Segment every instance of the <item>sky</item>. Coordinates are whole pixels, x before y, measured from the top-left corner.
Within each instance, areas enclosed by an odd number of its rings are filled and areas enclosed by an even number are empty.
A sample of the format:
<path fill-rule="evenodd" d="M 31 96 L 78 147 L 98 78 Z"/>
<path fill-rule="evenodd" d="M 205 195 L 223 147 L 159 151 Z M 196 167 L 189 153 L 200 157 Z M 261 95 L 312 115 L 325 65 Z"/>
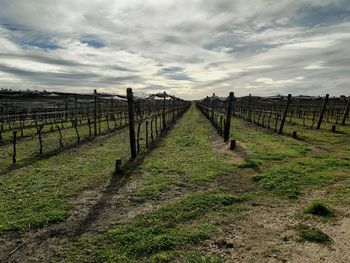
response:
<path fill-rule="evenodd" d="M 59 0 L 0 0 L 0 88 L 19 90 L 33 89 L 53 91 L 91 93 L 95 88 L 100 92 L 124 94 L 128 86 L 138 93 L 156 93 L 164 91 L 186 99 L 199 99 L 213 93 L 226 97 L 231 90 L 238 96 L 251 95 L 266 96 L 281 94 L 324 96 L 328 92 L 331 96 L 350 95 L 350 0 L 150 0 Z"/>

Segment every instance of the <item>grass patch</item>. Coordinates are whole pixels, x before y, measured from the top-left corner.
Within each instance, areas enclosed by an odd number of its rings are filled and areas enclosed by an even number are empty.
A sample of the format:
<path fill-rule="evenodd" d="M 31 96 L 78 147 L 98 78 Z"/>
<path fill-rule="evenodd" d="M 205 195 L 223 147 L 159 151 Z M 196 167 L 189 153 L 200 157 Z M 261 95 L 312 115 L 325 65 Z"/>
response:
<path fill-rule="evenodd" d="M 244 143 L 244 145 L 248 148 L 248 152 L 249 156 L 257 162 L 264 164 L 268 161 L 280 161 L 285 160 L 289 158 L 294 158 L 299 157 L 303 155 L 309 151 L 308 145 L 302 142 L 294 140 L 290 138 L 282 136 L 276 136 L 276 134 L 271 133 L 262 131 L 253 126 L 247 124 L 243 121 L 234 117 L 232 120 L 231 136 L 237 140 Z"/>
<path fill-rule="evenodd" d="M 299 240 L 300 241 L 305 241 L 317 243 L 329 243 L 331 242 L 331 238 L 328 235 L 317 228 L 304 225 L 298 225 L 296 228 Z"/>
<path fill-rule="evenodd" d="M 198 255 L 193 255 L 185 258 L 184 262 L 187 263 L 222 263 L 224 262 L 222 258 L 220 257 L 213 257 Z"/>
<path fill-rule="evenodd" d="M 291 198 L 295 198 L 299 195 L 302 188 L 313 186 L 324 186 L 329 183 L 338 179 L 337 172 L 342 171 L 346 172 L 349 168 L 350 164 L 346 159 L 325 156 L 323 157 L 305 157 L 302 159 L 297 159 L 287 163 L 273 167 L 262 174 L 262 178 L 259 178 L 259 184 L 268 190 L 277 195 L 283 196 Z"/>
<path fill-rule="evenodd" d="M 159 199 L 160 196 L 171 189 L 176 189 L 183 188 L 192 189 L 211 181 L 220 176 L 231 173 L 237 169 L 237 166 L 232 158 L 222 155 L 213 152 L 211 144 L 208 139 L 212 128 L 209 123 L 193 105 L 189 110 L 165 139 L 160 143 L 159 147 L 153 150 L 147 157 L 139 168 L 142 174 L 142 186 L 136 191 L 135 195 L 140 198 L 147 199 Z"/>
<path fill-rule="evenodd" d="M 115 158 L 119 156 L 126 160 L 129 154 L 128 147 L 127 133 L 126 130 L 109 137 L 95 142 L 84 145 L 79 148 L 68 151 L 46 159 L 43 159 L 21 169 L 15 170 L 7 174 L 0 177 L 0 234 L 9 231 L 21 231 L 64 220 L 67 216 L 70 208 L 67 203 L 67 199 L 77 194 L 83 190 L 89 187 L 106 183 L 111 176 L 115 162 Z"/>
<path fill-rule="evenodd" d="M 251 160 L 248 160 L 243 163 L 237 166 L 240 168 L 257 168 L 259 166 L 255 161 Z"/>
<path fill-rule="evenodd" d="M 309 214 L 317 216 L 326 217 L 330 217 L 334 216 L 334 211 L 331 209 L 325 204 L 321 201 L 317 200 L 312 202 L 306 207 L 305 206 L 304 212 L 305 214 Z"/>
<path fill-rule="evenodd" d="M 214 231 L 214 227 L 207 223 L 200 223 L 200 219 L 208 213 L 215 212 L 240 202 L 240 199 L 234 196 L 222 193 L 200 192 L 189 196 L 176 202 L 149 213 L 140 215 L 130 221 L 118 223 L 115 227 L 108 231 L 102 236 L 91 238 L 84 238 L 63 251 L 60 256 L 59 262 L 83 262 L 88 259 L 94 262 L 131 262 L 138 261 L 145 262 L 146 259 L 152 258 L 155 260 L 165 260 L 169 256 L 166 252 L 178 248 L 187 244 L 195 244 L 210 237 L 210 234 Z"/>

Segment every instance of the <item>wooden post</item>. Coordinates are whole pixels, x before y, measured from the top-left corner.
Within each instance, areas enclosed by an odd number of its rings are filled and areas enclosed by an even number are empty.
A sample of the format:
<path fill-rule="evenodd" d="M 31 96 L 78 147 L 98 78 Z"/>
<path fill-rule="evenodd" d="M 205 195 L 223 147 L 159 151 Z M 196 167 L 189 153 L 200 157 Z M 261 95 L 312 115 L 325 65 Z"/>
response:
<path fill-rule="evenodd" d="M 89 138 L 93 137 L 92 136 L 91 125 L 91 121 L 89 117 L 88 118 L 88 122 L 89 134 Z"/>
<path fill-rule="evenodd" d="M 121 169 L 122 161 L 121 159 L 117 159 L 115 163 L 115 174 L 119 174 L 123 171 Z"/>
<path fill-rule="evenodd" d="M 133 93 L 131 88 L 127 88 L 127 94 L 128 108 L 129 122 L 129 126 L 130 144 L 131 156 L 132 158 L 136 158 L 137 154 L 136 147 L 135 135 L 135 131 L 134 124 L 135 126 L 134 119 L 134 102 Z"/>
<path fill-rule="evenodd" d="M 74 95 L 74 112 L 75 122 L 77 123 L 78 108 L 78 104 L 77 99 L 78 101 L 77 95 Z"/>
<path fill-rule="evenodd" d="M 140 146 L 140 130 L 142 122 L 140 122 L 138 123 L 137 136 L 137 141 L 136 139 L 137 143 L 137 153 L 140 153 L 140 149 L 141 151 Z"/>
<path fill-rule="evenodd" d="M 226 119 L 224 130 L 224 141 L 227 142 L 229 141 L 230 133 L 231 122 L 232 112 L 234 96 L 234 93 L 232 92 L 229 93 L 228 103 Z"/>
<path fill-rule="evenodd" d="M 323 102 L 323 103 L 319 119 L 317 126 L 316 130 L 317 129 L 320 129 L 322 122 L 323 118 L 326 108 L 328 102 L 329 94 L 326 94 L 326 96 Z"/>
<path fill-rule="evenodd" d="M 95 88 L 94 93 L 94 136 L 97 136 L 97 92 Z"/>
<path fill-rule="evenodd" d="M 97 106 L 98 111 L 97 109 L 98 113 L 97 114 L 98 126 L 98 133 L 101 134 L 101 118 L 102 112 L 101 103 L 100 99 L 97 98 L 98 108 Z"/>
<path fill-rule="evenodd" d="M 4 107 L 3 100 L 3 96 L 0 96 L 0 110 L 1 108 L 0 117 L 0 126 L 1 124 L 0 129 L 0 131 L 3 131 L 3 127 L 4 115 Z"/>
<path fill-rule="evenodd" d="M 13 164 L 17 163 L 16 162 L 16 139 L 17 131 L 13 131 Z"/>
<path fill-rule="evenodd" d="M 284 113 L 282 118 L 281 121 L 279 132 L 279 134 L 282 134 L 284 125 L 288 111 L 289 106 L 290 104 L 291 98 L 291 94 L 288 94 L 288 96 L 286 106 L 284 110 Z"/>
<path fill-rule="evenodd" d="M 295 139 L 297 139 L 297 131 L 293 131 L 292 133 L 292 137 Z"/>
<path fill-rule="evenodd" d="M 149 142 L 148 137 L 149 137 L 148 133 L 149 135 L 148 130 L 148 124 L 149 124 L 147 120 L 146 123 L 146 127 L 145 125 L 146 132 L 146 136 L 145 134 L 146 138 L 146 147 L 150 146 L 149 145 Z"/>
<path fill-rule="evenodd" d="M 39 146 L 39 153 L 42 154 L 43 152 L 42 137 L 42 130 L 44 126 L 42 125 L 44 124 L 41 124 L 38 129 L 37 132 L 38 132 Z"/>
<path fill-rule="evenodd" d="M 215 107 L 215 103 L 214 98 L 215 94 L 214 92 L 212 97 L 211 104 L 211 109 L 212 107 L 211 118 L 212 124 L 214 124 L 214 117 Z"/>
<path fill-rule="evenodd" d="M 163 130 L 167 129 L 166 128 L 166 92 L 164 91 L 163 106 L 163 112 L 162 117 L 163 123 L 162 121 L 163 126 Z"/>
<path fill-rule="evenodd" d="M 251 108 L 251 94 L 249 94 L 248 105 L 248 121 L 251 122 L 252 122 L 251 113 L 252 113 Z"/>
<path fill-rule="evenodd" d="M 346 121 L 346 120 L 348 117 L 350 109 L 350 96 L 348 99 L 346 108 L 344 114 L 342 122 L 342 125 L 345 125 Z"/>
<path fill-rule="evenodd" d="M 151 134 L 151 141 L 153 142 L 154 141 L 153 128 L 153 118 L 151 121 L 151 132 L 150 130 Z"/>
<path fill-rule="evenodd" d="M 231 140 L 230 146 L 230 150 L 234 150 L 236 147 L 236 140 Z"/>
<path fill-rule="evenodd" d="M 65 102 L 65 121 L 67 121 L 68 117 L 68 97 L 66 97 Z"/>
<path fill-rule="evenodd" d="M 336 132 L 336 125 L 332 125 L 332 132 Z"/>

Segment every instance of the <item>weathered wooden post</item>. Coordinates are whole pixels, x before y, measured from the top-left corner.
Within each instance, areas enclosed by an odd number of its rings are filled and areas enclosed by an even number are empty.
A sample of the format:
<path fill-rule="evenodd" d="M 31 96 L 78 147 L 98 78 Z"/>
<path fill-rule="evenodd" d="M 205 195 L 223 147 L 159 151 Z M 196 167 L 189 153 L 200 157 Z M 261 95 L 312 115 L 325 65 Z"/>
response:
<path fill-rule="evenodd" d="M 3 127 L 4 115 L 4 107 L 3 100 L 3 96 L 0 96 L 0 110 L 1 108 L 0 115 L 0 126 L 1 124 L 0 129 L 0 131 L 3 131 Z"/>
<path fill-rule="evenodd" d="M 236 140 L 231 140 L 230 146 L 230 150 L 234 150 L 236 147 Z"/>
<path fill-rule="evenodd" d="M 132 158 L 136 158 L 137 156 L 136 146 L 135 135 L 135 129 L 134 124 L 135 126 L 134 119 L 134 102 L 133 93 L 131 88 L 127 88 L 127 94 L 128 108 L 129 122 L 129 126 L 130 144 L 131 156 Z"/>
<path fill-rule="evenodd" d="M 346 120 L 348 117 L 350 109 L 350 97 L 348 97 L 348 99 L 345 111 L 343 116 L 342 125 L 345 125 L 346 121 Z"/>
<path fill-rule="evenodd" d="M 13 164 L 17 163 L 16 162 L 16 139 L 17 131 L 13 131 Z"/>
<path fill-rule="evenodd" d="M 122 171 L 121 167 L 122 163 L 122 160 L 121 159 L 117 159 L 115 163 L 115 174 L 120 174 Z"/>
<path fill-rule="evenodd" d="M 66 97 L 65 104 L 65 121 L 67 121 L 68 117 L 68 97 Z"/>
<path fill-rule="evenodd" d="M 291 94 L 288 94 L 287 102 L 284 110 L 283 117 L 282 116 L 279 132 L 279 134 L 282 134 L 284 125 L 288 111 L 289 106 L 290 104 L 291 98 Z"/>
<path fill-rule="evenodd" d="M 74 95 L 74 113 L 75 121 L 77 124 L 78 110 L 78 100 L 77 95 Z"/>
<path fill-rule="evenodd" d="M 166 92 L 164 91 L 163 106 L 163 111 L 162 115 L 163 123 L 162 122 L 163 126 L 163 130 L 167 129 L 166 128 Z"/>
<path fill-rule="evenodd" d="M 88 118 L 88 123 L 87 121 L 88 125 L 89 133 L 89 138 L 93 137 L 92 136 L 91 125 L 91 121 L 89 117 Z"/>
<path fill-rule="evenodd" d="M 97 136 L 97 92 L 95 88 L 94 93 L 94 136 Z"/>
<path fill-rule="evenodd" d="M 43 152 L 42 137 L 42 130 L 44 126 L 42 125 L 44 124 L 41 124 L 38 129 L 37 132 L 38 132 L 39 146 L 39 153 L 42 154 Z"/>
<path fill-rule="evenodd" d="M 149 124 L 147 120 L 146 123 L 146 127 L 145 125 L 146 132 L 146 136 L 145 134 L 146 138 L 146 147 L 150 146 L 149 145 L 149 141 L 148 138 L 149 136 L 148 133 L 149 135 L 148 130 L 148 125 L 149 127 L 148 123 Z"/>
<path fill-rule="evenodd" d="M 229 141 L 230 133 L 231 122 L 232 112 L 234 97 L 234 93 L 232 92 L 230 92 L 229 95 L 227 108 L 227 112 L 225 125 L 224 130 L 224 141 L 227 142 Z"/>
<path fill-rule="evenodd" d="M 293 131 L 292 133 L 292 137 L 295 139 L 297 139 L 297 131 Z"/>
<path fill-rule="evenodd" d="M 326 108 L 328 102 L 329 94 L 326 94 L 326 96 L 323 102 L 323 103 L 319 119 L 316 129 L 320 129 L 322 122 L 323 118 Z"/>
<path fill-rule="evenodd" d="M 214 99 L 215 93 L 213 93 L 211 101 L 211 106 L 212 110 L 211 115 L 211 121 L 213 125 L 214 123 L 214 119 L 215 115 L 214 117 L 215 111 L 215 103 Z"/>
<path fill-rule="evenodd" d="M 252 118 L 251 117 L 252 113 L 251 102 L 251 94 L 249 94 L 248 103 L 248 121 L 251 122 L 252 122 Z"/>

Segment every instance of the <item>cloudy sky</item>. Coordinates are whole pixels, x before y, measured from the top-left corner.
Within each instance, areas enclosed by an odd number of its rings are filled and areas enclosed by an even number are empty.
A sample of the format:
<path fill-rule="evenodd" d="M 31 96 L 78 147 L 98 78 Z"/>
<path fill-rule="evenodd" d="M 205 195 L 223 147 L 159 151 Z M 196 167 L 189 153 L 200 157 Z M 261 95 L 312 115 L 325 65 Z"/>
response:
<path fill-rule="evenodd" d="M 125 93 L 125 88 L 130 87 L 139 92 L 152 93 L 165 90 L 183 98 L 200 98 L 213 93 L 223 96 L 233 90 L 237 96 L 250 94 L 259 95 L 291 94 L 320 95 L 350 95 L 350 0 L 142 0 L 39 0 L 0 0 L 0 88 L 52 90 L 59 91 L 90 92 L 96 88 L 102 92 Z"/>

